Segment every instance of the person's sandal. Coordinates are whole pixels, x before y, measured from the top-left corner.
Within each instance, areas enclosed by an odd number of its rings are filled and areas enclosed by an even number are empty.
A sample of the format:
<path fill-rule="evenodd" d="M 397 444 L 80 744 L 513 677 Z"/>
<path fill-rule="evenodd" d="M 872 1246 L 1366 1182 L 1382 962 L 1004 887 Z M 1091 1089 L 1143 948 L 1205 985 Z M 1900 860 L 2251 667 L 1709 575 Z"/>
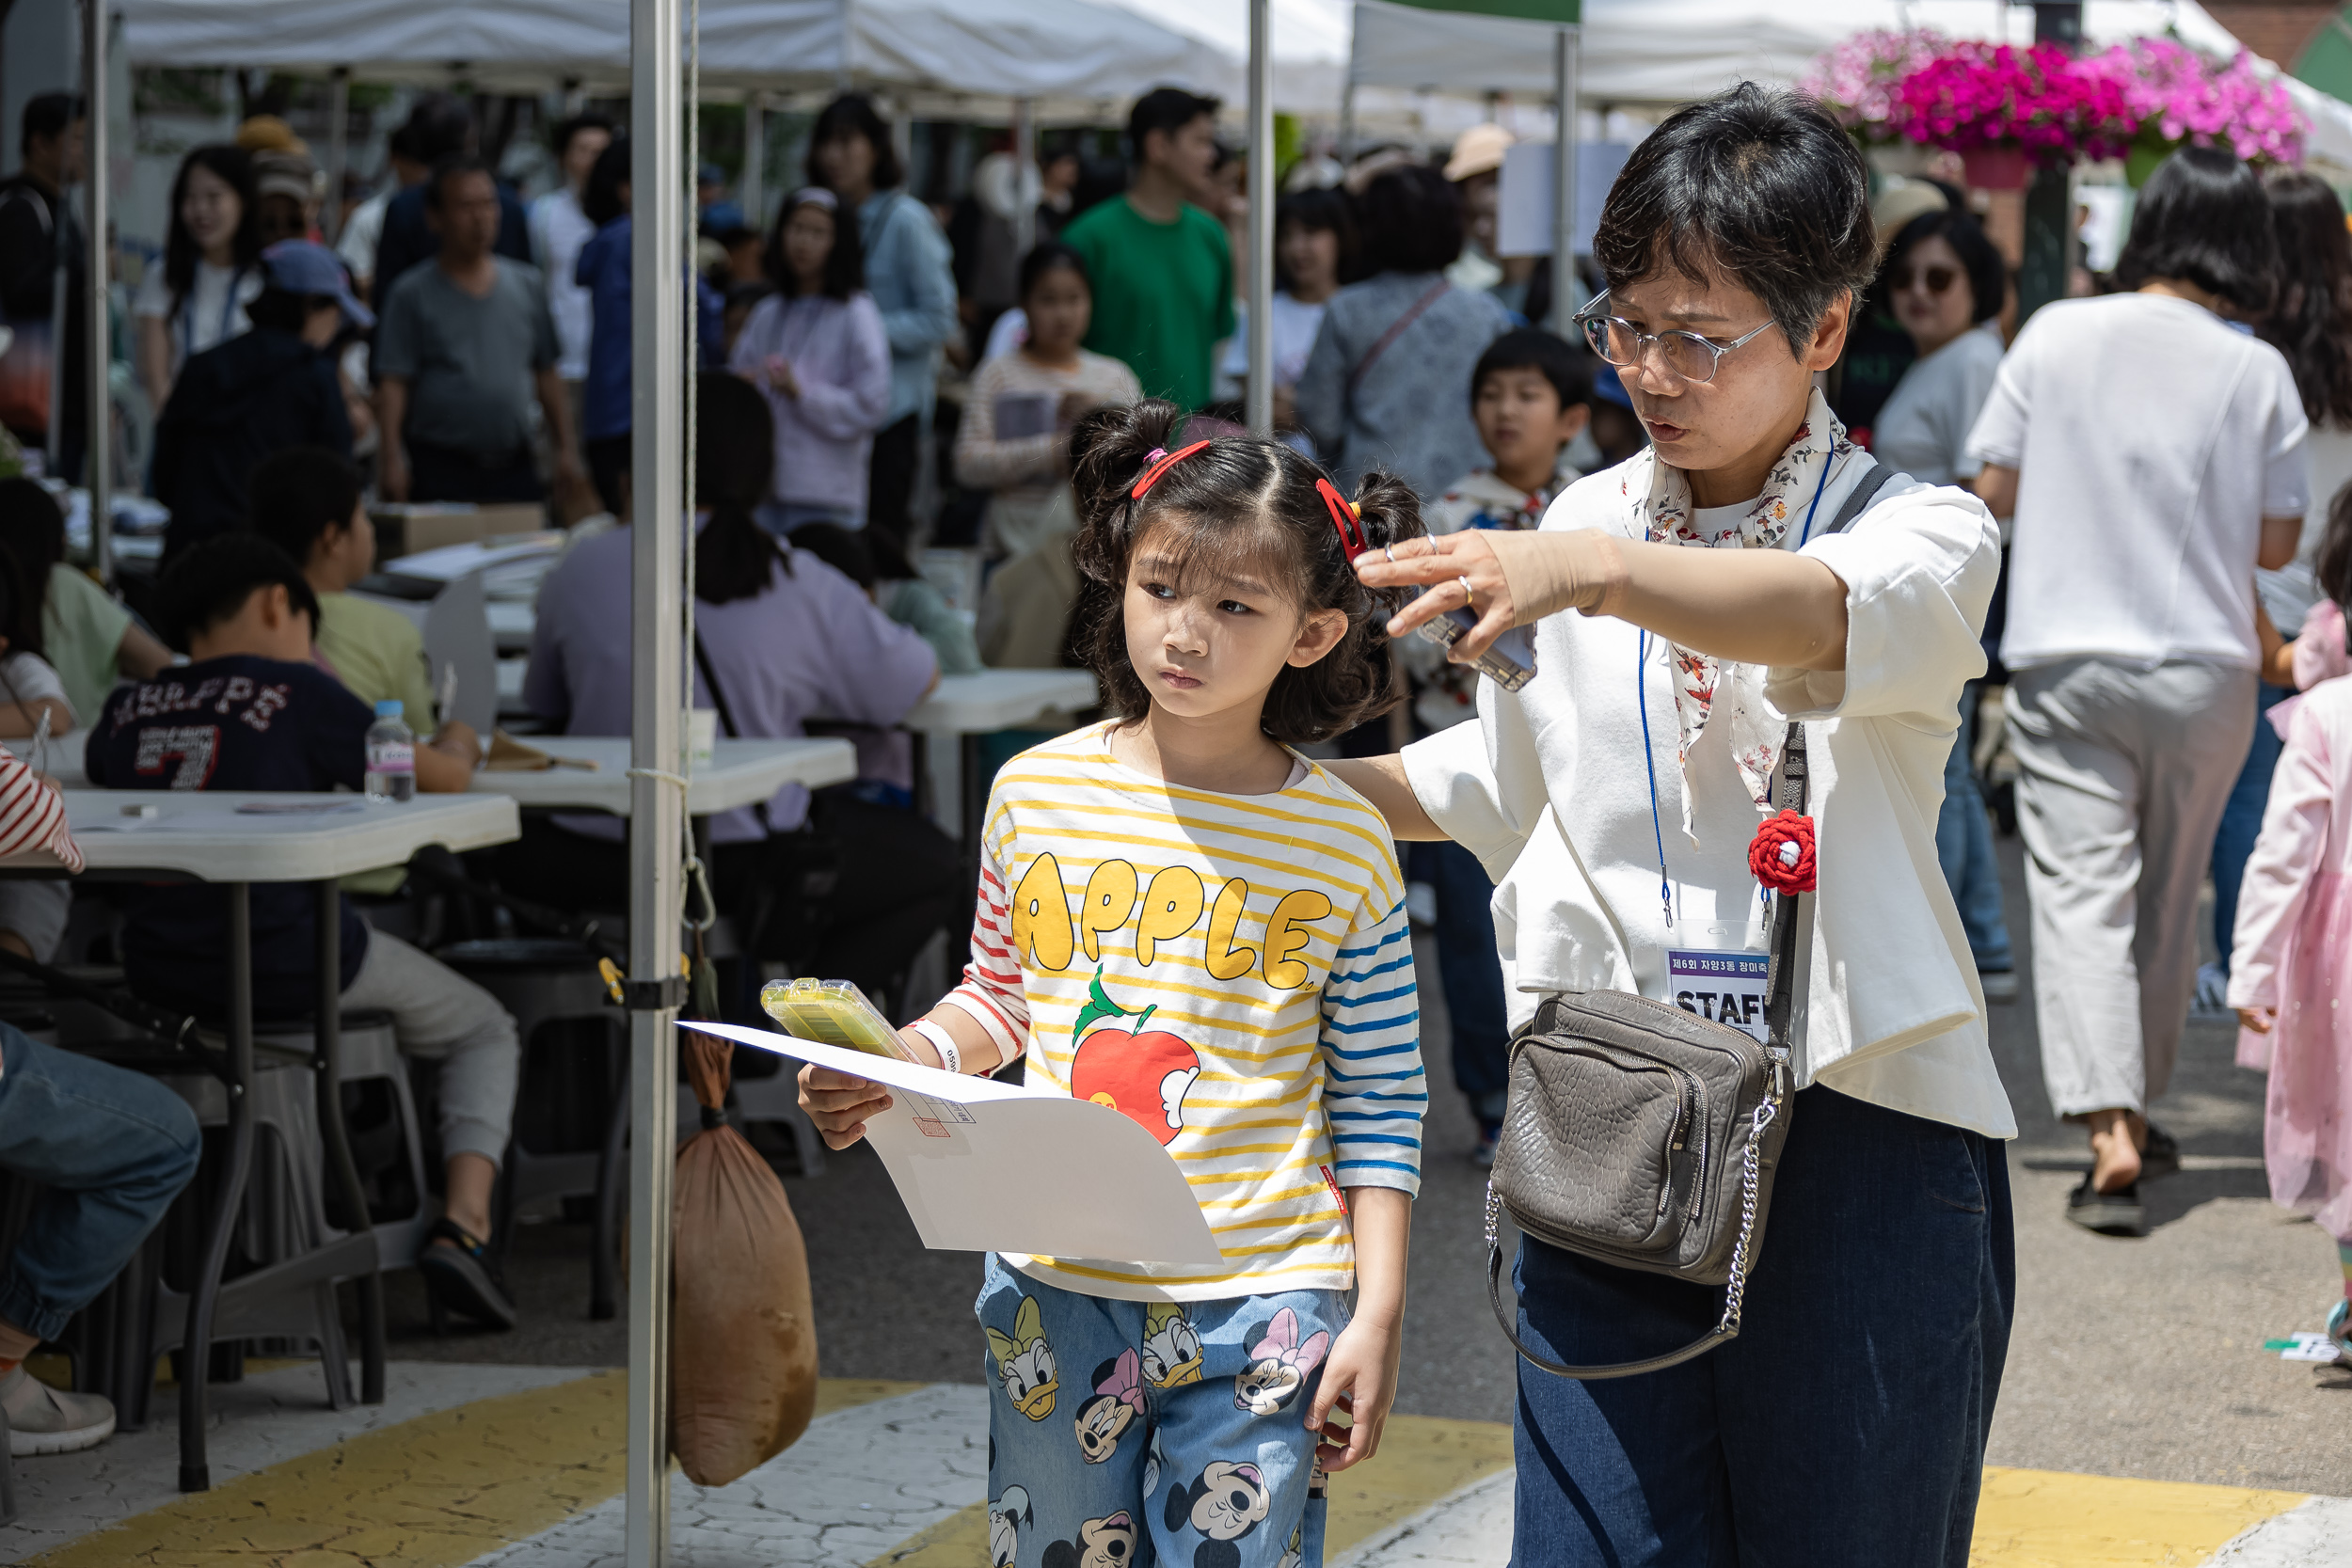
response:
<path fill-rule="evenodd" d="M 436 1308 L 447 1310 L 500 1329 L 512 1329 L 517 1321 L 516 1309 L 496 1267 L 487 1257 L 486 1245 L 446 1218 L 434 1225 L 416 1262 Z M 443 1239 L 451 1243 L 449 1246 L 435 1244 Z"/>
<path fill-rule="evenodd" d="M 2137 1181 L 2115 1193 L 2100 1193 L 2094 1188 L 2092 1173 L 2085 1172 L 2080 1184 L 2068 1195 L 2067 1217 L 2074 1223 L 2097 1233 L 2134 1236 L 2145 1234 L 2145 1212 Z"/>
<path fill-rule="evenodd" d="M 2146 1125 L 2147 1133 L 2145 1147 L 2140 1149 L 2141 1167 L 2140 1180 L 2151 1180 L 2177 1173 L 2181 1168 L 2181 1153 L 2177 1140 L 2150 1120 Z"/>

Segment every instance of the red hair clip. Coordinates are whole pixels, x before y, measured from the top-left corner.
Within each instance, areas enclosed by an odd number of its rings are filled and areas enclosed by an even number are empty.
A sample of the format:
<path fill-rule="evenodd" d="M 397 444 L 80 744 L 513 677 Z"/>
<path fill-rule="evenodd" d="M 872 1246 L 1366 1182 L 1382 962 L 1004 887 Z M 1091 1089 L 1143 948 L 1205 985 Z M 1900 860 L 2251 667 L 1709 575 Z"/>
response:
<path fill-rule="evenodd" d="M 1152 486 L 1157 483 L 1173 465 L 1209 446 L 1211 441 L 1204 439 L 1169 453 L 1156 447 L 1148 458 L 1149 466 L 1132 486 L 1130 496 L 1132 500 L 1141 500 Z"/>
<path fill-rule="evenodd" d="M 1342 496 L 1327 478 L 1317 478 L 1316 487 L 1329 511 L 1349 560 L 1367 551 L 1371 547 L 1360 525 L 1360 507 Z"/>

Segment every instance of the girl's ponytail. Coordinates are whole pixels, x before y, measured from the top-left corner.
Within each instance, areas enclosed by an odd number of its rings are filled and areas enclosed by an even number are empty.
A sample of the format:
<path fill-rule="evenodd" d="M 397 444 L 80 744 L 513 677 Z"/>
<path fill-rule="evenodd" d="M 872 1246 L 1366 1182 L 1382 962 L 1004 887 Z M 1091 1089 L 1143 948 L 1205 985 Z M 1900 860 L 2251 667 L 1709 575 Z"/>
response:
<path fill-rule="evenodd" d="M 1111 580 L 1124 561 L 1127 525 L 1133 520 L 1128 495 L 1153 450 L 1168 447 L 1184 416 L 1183 410 L 1166 400 L 1147 399 L 1134 404 L 1097 409 L 1081 418 L 1071 434 L 1073 496 L 1080 523 L 1076 554 L 1081 570 L 1097 580 Z"/>
<path fill-rule="evenodd" d="M 1358 511 L 1358 521 L 1368 547 L 1377 550 L 1426 533 L 1417 494 L 1408 483 L 1397 476 L 1373 470 L 1360 479 L 1354 499 Z M 1399 588 L 1380 590 L 1366 588 L 1362 591 L 1371 602 L 1373 629 L 1380 641 L 1386 641 L 1385 624 L 1412 595 L 1409 590 Z"/>

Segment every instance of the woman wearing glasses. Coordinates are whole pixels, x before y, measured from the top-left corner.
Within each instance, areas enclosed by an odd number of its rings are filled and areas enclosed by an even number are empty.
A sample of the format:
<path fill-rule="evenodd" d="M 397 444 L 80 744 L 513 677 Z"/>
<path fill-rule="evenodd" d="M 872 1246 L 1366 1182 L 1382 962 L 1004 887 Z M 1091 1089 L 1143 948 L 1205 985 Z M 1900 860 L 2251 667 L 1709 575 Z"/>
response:
<path fill-rule="evenodd" d="M 1982 466 L 1966 453 L 1967 438 L 1992 389 L 2006 347 L 1996 321 L 2008 283 L 2001 258 L 1972 216 L 1947 210 L 1919 214 L 1897 231 L 1881 270 L 1878 289 L 1918 353 L 1878 414 L 1870 444 L 1875 456 L 1897 470 L 1932 484 L 1967 483 Z M 2014 1000 L 2018 986 L 1989 821 L 1972 766 L 1979 682 L 1971 682 L 1961 703 L 1962 725 L 1948 758 L 1936 835 L 1939 854 L 1988 1000 Z"/>
<path fill-rule="evenodd" d="M 1855 298 L 1877 261 L 1862 162 L 1852 144 L 1808 101 L 1748 85 L 1676 113 L 1637 148 L 1609 195 L 1593 251 L 1611 289 L 1587 313 L 1588 341 L 1617 370 L 1653 448 L 1568 488 L 1534 532 L 1446 534 L 1359 558 L 1365 582 L 1427 586 L 1391 626 L 1396 634 L 1465 603 L 1482 619 L 1452 657 L 1472 658 L 1510 626 L 1530 626 L 1537 673 L 1516 695 L 1482 680 L 1479 718 L 1387 757 L 1327 764 L 1380 806 L 1399 838 L 1461 841 L 1497 879 L 1496 924 L 1517 1027 L 1549 992 L 1629 990 L 1763 1029 L 1762 1010 L 1687 979 L 1764 947 L 1763 909 L 1749 860 L 1789 718 L 1804 720 L 1819 850 L 1786 1144 L 1738 1338 L 1673 1368 L 1608 1381 L 1571 1382 L 1520 1364 L 1516 1560 L 1549 1564 L 1963 1568 L 2014 1296 L 2005 1139 L 2016 1132 L 1932 834 L 1963 681 L 1984 668 L 1977 637 L 1996 574 L 1997 538 L 1986 508 L 1964 492 L 1896 480 L 1838 531 L 1841 508 L 1878 467 L 1839 427 L 1812 383 L 1838 356 Z M 1724 1292 L 1656 1273 L 1627 1271 L 1524 1237 L 1518 1258 L 1519 1336 L 1534 1353 L 1586 1366 L 1655 1356 L 1715 1326 Z"/>

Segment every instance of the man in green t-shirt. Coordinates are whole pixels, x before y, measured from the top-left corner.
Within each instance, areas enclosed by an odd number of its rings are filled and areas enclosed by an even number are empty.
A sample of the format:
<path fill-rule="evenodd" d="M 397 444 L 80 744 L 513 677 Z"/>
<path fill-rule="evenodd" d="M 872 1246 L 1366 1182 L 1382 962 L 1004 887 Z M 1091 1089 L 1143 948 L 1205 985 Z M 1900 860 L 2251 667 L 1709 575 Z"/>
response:
<path fill-rule="evenodd" d="M 1136 167 L 1128 193 L 1096 205 L 1072 222 L 1061 237 L 1084 257 L 1093 293 L 1091 323 L 1084 346 L 1122 360 L 1135 371 L 1147 396 L 1166 398 L 1189 410 L 1211 401 L 1214 347 L 1234 331 L 1233 265 L 1226 232 L 1217 219 L 1190 201 L 1194 193 L 1206 187 L 1216 158 L 1215 121 L 1218 100 L 1162 87 L 1141 97 L 1130 114 L 1129 142 Z"/>

